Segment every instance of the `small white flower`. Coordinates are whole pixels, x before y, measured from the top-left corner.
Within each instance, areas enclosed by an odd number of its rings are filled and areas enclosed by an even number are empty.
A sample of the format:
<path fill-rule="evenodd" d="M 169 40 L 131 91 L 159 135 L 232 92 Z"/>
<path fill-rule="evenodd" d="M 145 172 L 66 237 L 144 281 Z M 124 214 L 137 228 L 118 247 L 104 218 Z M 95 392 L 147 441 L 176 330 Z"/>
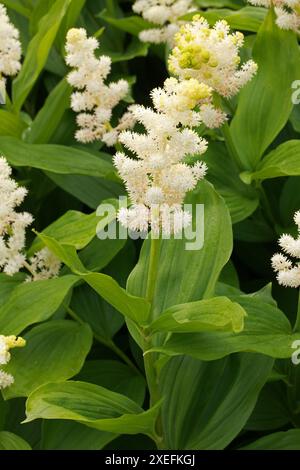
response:
<path fill-rule="evenodd" d="M 195 80 L 188 80 L 181 82 L 173 78 L 166 80 L 164 87 L 153 90 L 151 95 L 155 109 L 136 106 L 131 110 L 135 119 L 144 126 L 146 132 L 141 134 L 136 132 L 125 131 L 120 134 L 120 142 L 135 155 L 135 158 L 127 157 L 125 153 L 119 152 L 114 156 L 114 164 L 123 180 L 133 205 L 128 209 L 121 209 L 117 218 L 122 225 L 131 230 L 146 232 L 150 226 L 154 234 L 168 236 L 179 232 L 191 223 L 191 214 L 183 211 L 182 206 L 186 193 L 194 189 L 199 181 L 204 178 L 207 168 L 203 162 L 197 162 L 193 165 L 188 165 L 182 161 L 188 156 L 203 154 L 207 148 L 207 143 L 191 128 L 201 122 L 201 106 L 211 101 L 211 88 L 200 84 Z M 200 111 L 193 111 L 196 107 Z"/>
<path fill-rule="evenodd" d="M 169 66 L 171 73 L 183 79 L 191 77 L 207 85 L 222 96 L 228 98 L 236 95 L 239 91 L 255 74 L 257 70 L 257 64 L 251 60 L 244 64 L 239 69 L 240 60 L 239 51 L 242 46 L 244 41 L 244 37 L 242 33 L 238 32 L 231 34 L 229 26 L 226 21 L 218 21 L 213 28 L 210 28 L 208 22 L 202 17 L 195 15 L 191 23 L 184 24 L 175 36 L 175 46 L 169 58 Z"/>
<path fill-rule="evenodd" d="M 19 31 L 14 27 L 10 21 L 5 7 L 1 4 L 0 5 L 0 79 L 3 85 L 3 79 L 1 75 L 8 76 L 15 76 L 19 71 L 21 67 L 21 46 L 19 38 Z"/>
<path fill-rule="evenodd" d="M 10 349 L 23 347 L 27 344 L 22 338 L 14 336 L 6 336 L 0 335 L 0 365 L 5 365 L 9 362 L 11 358 Z M 10 386 L 14 383 L 14 377 L 10 374 L 7 373 L 0 369 L 0 390 L 6 388 Z"/>
<path fill-rule="evenodd" d="M 276 22 L 279 28 L 286 30 L 292 30 L 299 33 L 300 29 L 300 0 L 248 0 L 249 3 L 256 6 L 263 6 L 267 8 L 271 7 L 272 5 L 275 7 L 275 11 L 277 18 Z"/>
<path fill-rule="evenodd" d="M 292 257 L 297 258 L 296 264 L 291 261 L 284 255 L 280 253 L 276 254 L 272 257 L 272 266 L 274 270 L 277 274 L 277 279 L 280 284 L 287 287 L 300 287 L 300 211 L 297 211 L 294 217 L 294 220 L 298 228 L 298 236 L 295 240 L 291 235 L 285 234 L 281 236 L 279 240 L 279 244 L 285 253 Z"/>
<path fill-rule="evenodd" d="M 44 280 L 57 277 L 61 268 L 61 264 L 57 257 L 47 248 L 44 248 L 36 253 L 33 257 L 30 258 L 31 276 L 27 278 L 27 281 L 33 281 Z"/>
<path fill-rule="evenodd" d="M 158 26 L 157 28 L 149 29 L 142 31 L 139 36 L 141 41 L 155 43 L 160 43 L 167 42 L 171 45 L 174 34 L 178 31 L 179 26 L 182 22 L 180 18 L 192 10 L 195 5 L 193 0 L 136 0 L 133 5 L 133 11 L 141 15 L 146 20 Z"/>
<path fill-rule="evenodd" d="M 107 56 L 96 57 L 95 52 L 99 45 L 97 39 L 93 38 L 88 38 L 86 31 L 82 28 L 69 30 L 67 37 L 66 49 L 67 53 L 66 57 L 66 61 L 69 66 L 73 68 L 67 78 L 70 85 L 77 90 L 71 95 L 71 107 L 75 112 L 80 113 L 77 118 L 77 122 L 79 129 L 75 135 L 76 139 L 80 142 L 87 143 L 98 140 L 102 140 L 108 146 L 113 146 L 116 142 L 121 131 L 127 128 L 132 128 L 135 122 L 132 117 L 130 110 L 120 120 L 118 125 L 113 129 L 110 124 L 113 110 L 121 100 L 125 98 L 129 90 L 129 86 L 127 81 L 122 79 L 117 82 L 113 82 L 106 84 L 105 82 L 111 70 L 111 59 Z"/>

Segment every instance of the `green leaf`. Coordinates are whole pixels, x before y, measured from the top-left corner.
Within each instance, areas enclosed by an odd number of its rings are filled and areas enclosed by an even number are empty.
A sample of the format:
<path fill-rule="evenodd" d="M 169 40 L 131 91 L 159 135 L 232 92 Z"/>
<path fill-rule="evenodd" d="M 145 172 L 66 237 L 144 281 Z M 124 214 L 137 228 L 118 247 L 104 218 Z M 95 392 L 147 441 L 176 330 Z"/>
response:
<path fill-rule="evenodd" d="M 266 357 L 248 354 L 230 356 L 223 360 L 208 363 L 185 357 L 172 358 L 162 371 L 161 384 L 161 394 L 164 398 L 162 409 L 162 424 L 166 438 L 167 449 L 182 450 L 222 450 L 235 438 L 242 429 L 252 411 L 260 391 L 272 367 L 273 361 Z"/>
<path fill-rule="evenodd" d="M 73 421 L 55 420 L 45 420 L 43 424 L 43 428 L 42 449 L 63 450 L 97 450 L 101 449 L 109 442 L 116 438 L 116 434 L 96 430 Z M 145 392 L 145 382 L 143 377 L 134 373 L 129 367 L 116 361 L 108 360 L 95 360 L 86 362 L 78 377 L 80 380 L 98 385 L 127 396 L 139 404 L 143 404 Z"/>
<path fill-rule="evenodd" d="M 101 152 L 98 157 L 87 152 L 70 147 L 58 145 L 45 145 L 29 144 L 10 137 L 0 137 L 0 152 L 8 161 L 12 166 L 21 167 L 31 167 L 60 174 L 73 174 L 94 176 L 116 180 L 115 171 L 113 165 L 101 157 Z"/>
<path fill-rule="evenodd" d="M 26 125 L 20 118 L 20 117 L 8 111 L 0 109 L 0 136 L 6 136 L 21 137 L 21 136 L 23 132 L 26 127 Z"/>
<path fill-rule="evenodd" d="M 27 450 L 31 450 L 31 448 L 29 444 L 24 440 L 20 437 L 10 432 L 9 432 L 4 431 L 0 432 L 0 450 L 9 451 L 16 451 L 20 450 L 22 451 Z"/>
<path fill-rule="evenodd" d="M 242 448 L 241 450 L 300 450 L 300 429 L 293 429 L 283 432 L 279 432 L 263 437 L 252 443 Z"/>
<path fill-rule="evenodd" d="M 53 5 L 47 13 L 40 21 L 38 31 L 29 44 L 26 54 L 24 63 L 20 72 L 13 84 L 13 103 L 16 110 L 20 110 L 23 104 L 33 87 L 45 65 L 50 51 L 62 20 L 72 0 L 56 0 Z"/>
<path fill-rule="evenodd" d="M 26 341 L 26 346 L 23 348 L 14 352 L 12 359 L 9 364 L 5 367 L 5 371 L 11 374 L 15 377 L 15 381 L 12 386 L 3 391 L 4 398 L 9 399 L 28 395 L 40 386 L 50 382 L 60 382 L 69 379 L 79 372 L 92 345 L 92 334 L 91 330 L 87 324 L 79 324 L 72 321 L 62 320 L 58 320 L 45 323 L 35 327 L 28 333 L 23 336 Z"/>
<path fill-rule="evenodd" d="M 197 13 L 206 18 L 210 25 L 214 25 L 218 21 L 223 20 L 227 21 L 231 28 L 244 31 L 256 32 L 258 31 L 266 16 L 267 12 L 266 8 L 253 7 L 247 6 L 236 11 L 234 11 L 227 9 L 222 9 L 210 10 L 195 12 L 183 16 L 184 19 L 191 20 L 193 16 Z"/>
<path fill-rule="evenodd" d="M 58 241 L 53 238 L 40 234 L 40 237 L 46 246 L 75 273 L 78 275 L 111 305 L 122 314 L 139 324 L 145 324 L 147 321 L 150 308 L 150 304 L 143 298 L 128 294 L 113 278 L 105 274 L 88 272 L 82 264 L 75 250 L 74 246 L 59 243 Z"/>
<path fill-rule="evenodd" d="M 43 144 L 48 143 L 58 126 L 64 115 L 66 109 L 70 108 L 70 98 L 72 90 L 70 86 L 64 78 L 53 90 L 48 96 L 43 106 L 40 110 L 26 133 L 26 140 L 28 143 Z"/>
<path fill-rule="evenodd" d="M 136 38 L 133 38 L 126 50 L 122 52 L 119 52 L 109 51 L 109 55 L 111 58 L 113 63 L 124 61 L 127 61 L 133 59 L 137 57 L 143 57 L 147 56 L 149 45 L 140 41 Z"/>
<path fill-rule="evenodd" d="M 220 330 L 238 333 L 242 331 L 244 327 L 244 318 L 247 314 L 239 304 L 232 301 L 225 297 L 217 297 L 215 298 L 173 306 L 164 313 L 150 325 L 150 329 L 155 332 L 160 332 L 191 333 L 207 331 L 216 331 Z"/>
<path fill-rule="evenodd" d="M 204 222 L 201 217 L 197 225 L 197 235 L 204 229 L 204 245 L 199 250 L 191 251 L 186 249 L 187 240 L 163 240 L 160 255 L 159 270 L 153 310 L 153 319 L 157 318 L 160 314 L 171 306 L 194 301 L 213 296 L 216 283 L 222 269 L 230 258 L 232 247 L 232 232 L 230 216 L 227 208 L 222 198 L 218 195 L 210 184 L 206 182 L 202 182 L 195 191 L 187 197 L 186 202 L 195 208 L 197 204 L 204 204 Z M 134 295 L 144 296 L 146 290 L 150 243 L 146 239 L 142 249 L 139 262 L 131 274 L 128 281 L 128 291 Z"/>
<path fill-rule="evenodd" d="M 95 429 L 121 434 L 143 434 L 152 435 L 158 410 L 158 406 L 145 411 L 138 405 L 127 397 L 111 391 L 99 386 L 81 382 L 68 382 L 55 384 L 48 384 L 41 387 L 30 395 L 26 404 L 26 414 L 27 418 L 25 422 L 29 422 L 39 418 L 46 419 L 60 419 L 73 420 L 79 422 Z"/>
<path fill-rule="evenodd" d="M 296 176 L 300 175 L 300 144 L 299 140 L 290 140 L 292 141 L 287 141 L 280 145 L 266 156 L 258 166 L 255 172 L 246 172 L 241 175 L 242 178 L 248 181 L 257 180 L 262 180 L 284 176 Z"/>
<path fill-rule="evenodd" d="M 231 299 L 237 302 L 244 308 L 247 313 L 244 330 L 238 334 L 227 332 L 213 332 L 178 334 L 173 334 L 171 338 L 167 340 L 164 346 L 153 348 L 153 351 L 158 351 L 170 355 L 177 355 L 186 354 L 199 359 L 207 361 L 215 360 L 236 352 L 249 352 L 260 353 L 275 358 L 291 358 L 293 351 L 292 345 L 294 341 L 300 339 L 300 333 L 293 334 L 291 326 L 288 320 L 282 312 L 275 306 L 258 297 L 248 296 L 235 296 Z"/>
<path fill-rule="evenodd" d="M 51 317 L 58 309 L 61 305 L 64 299 L 70 290 L 78 280 L 78 276 L 69 275 L 60 278 L 21 284 L 15 288 L 8 300 L 0 309 L 0 328 L 1 334 L 8 335 L 19 335 L 26 327 L 35 323 L 42 322 Z"/>
<path fill-rule="evenodd" d="M 26 275 L 22 273 L 19 273 L 13 276 L 9 276 L 3 273 L 0 273 L 0 306 L 2 306 L 7 300 L 15 288 L 26 280 Z"/>
<path fill-rule="evenodd" d="M 205 155 L 205 159 L 208 165 L 208 179 L 214 186 L 220 195 L 224 198 L 232 219 L 233 224 L 240 222 L 250 216 L 256 209 L 259 202 L 257 192 L 255 189 L 250 186 L 243 183 L 236 168 L 227 152 L 226 147 L 220 143 L 211 142 Z M 226 167 L 226 171 L 224 171 L 224 167 Z"/>
<path fill-rule="evenodd" d="M 270 10 L 264 23 L 258 33 L 253 52 L 253 56 L 259 67 L 257 75 L 242 91 L 240 95 L 238 108 L 231 126 L 232 136 L 245 168 L 249 170 L 255 168 L 265 151 L 288 121 L 293 106 L 292 99 L 292 84 L 299 76 L 300 69 L 299 50 L 296 35 L 292 32 L 279 29 L 275 23 L 275 11 Z"/>
<path fill-rule="evenodd" d="M 120 18 L 113 17 L 108 14 L 104 11 L 99 14 L 98 17 L 105 21 L 116 28 L 136 36 L 143 30 L 153 28 L 154 25 L 145 20 L 139 16 L 131 16 Z"/>

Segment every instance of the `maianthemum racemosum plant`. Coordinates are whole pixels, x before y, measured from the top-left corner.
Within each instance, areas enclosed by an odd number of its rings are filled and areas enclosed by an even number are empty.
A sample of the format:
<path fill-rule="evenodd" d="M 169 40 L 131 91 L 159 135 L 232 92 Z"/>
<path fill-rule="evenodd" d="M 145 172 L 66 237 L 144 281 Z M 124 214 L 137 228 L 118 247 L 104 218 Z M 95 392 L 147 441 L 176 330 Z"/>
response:
<path fill-rule="evenodd" d="M 81 7 L 76 0 L 56 0 L 47 10 L 19 4 L 18 15 L 25 14 L 23 23 L 11 16 L 21 30 L 20 36 L 2 7 L 3 22 L 0 27 L 0 77 L 17 76 L 6 80 L 7 102 L 0 111 L 0 222 L 0 386 L 5 402 L 0 399 L 0 447 L 29 448 L 15 422 L 24 419 L 24 410 L 9 413 L 18 399 L 17 409 L 26 397 L 26 423 L 31 422 L 34 437 L 26 437 L 35 448 L 92 449 L 125 447 L 121 435 L 138 435 L 125 444 L 132 447 L 171 449 L 277 448 L 299 447 L 299 402 L 297 368 L 300 333 L 300 308 L 295 322 L 291 302 L 276 304 L 269 286 L 252 293 L 270 280 L 273 268 L 277 276 L 274 292 L 281 286 L 299 288 L 299 235 L 290 224 L 292 215 L 299 206 L 294 177 L 300 174 L 298 141 L 282 142 L 286 135 L 297 135 L 297 109 L 292 112 L 291 93 L 299 51 L 296 36 L 297 2 L 256 2 L 255 6 L 233 10 L 227 21 L 246 32 L 231 31 L 219 7 L 194 13 L 201 3 L 183 0 L 106 2 L 107 10 L 99 14 L 93 1 Z M 116 226 L 121 226 L 141 241 L 108 238 Z M 190 232 L 203 237 L 202 249 L 187 250 Z M 164 58 L 169 77 L 163 80 L 156 74 L 156 64 Z M 124 112 L 124 103 L 132 103 L 131 86 L 137 73 L 137 99 Z M 274 396 L 286 412 L 273 417 Z M 130 204 L 119 207 L 116 198 L 126 193 Z M 277 237 L 283 253 L 271 257 Z M 262 185 L 263 180 L 281 177 L 277 185 Z M 34 221 L 39 232 L 33 239 L 29 230 Z M 29 29 L 21 28 L 34 9 Z M 238 266 L 241 284 L 231 260 L 234 236 L 233 262 Z M 285 289 L 283 296 L 292 296 L 296 289 Z M 22 68 L 20 38 L 24 39 Z M 294 218 L 299 233 L 299 211 Z M 102 214 L 113 206 L 115 213 Z"/>

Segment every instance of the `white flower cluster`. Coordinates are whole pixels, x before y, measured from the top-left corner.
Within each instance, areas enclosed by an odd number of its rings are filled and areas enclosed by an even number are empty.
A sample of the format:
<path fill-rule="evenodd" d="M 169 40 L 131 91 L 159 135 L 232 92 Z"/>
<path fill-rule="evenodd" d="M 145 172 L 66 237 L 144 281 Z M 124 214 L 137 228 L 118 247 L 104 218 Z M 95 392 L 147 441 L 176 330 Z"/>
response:
<path fill-rule="evenodd" d="M 95 52 L 99 45 L 97 39 L 90 37 L 88 38 L 85 29 L 70 29 L 67 35 L 66 52 L 67 50 L 66 60 L 67 64 L 74 69 L 68 76 L 67 79 L 70 85 L 79 91 L 73 92 L 71 100 L 71 106 L 74 111 L 78 113 L 77 122 L 80 128 L 76 134 L 76 139 L 80 142 L 86 143 L 101 140 L 109 146 L 114 145 L 117 141 L 119 133 L 125 129 L 132 128 L 135 123 L 133 116 L 129 109 L 120 120 L 118 126 L 113 129 L 110 123 L 113 109 L 128 93 L 129 89 L 128 81 L 122 79 L 116 82 L 112 82 L 107 85 L 105 82 L 111 70 L 111 59 L 107 56 L 96 57 Z"/>
<path fill-rule="evenodd" d="M 162 43 L 166 42 L 171 44 L 175 33 L 177 32 L 181 23 L 179 20 L 180 17 L 186 14 L 193 9 L 194 0 L 136 0 L 133 6 L 133 11 L 141 15 L 146 20 L 159 26 L 157 27 L 144 30 L 139 34 L 141 41 L 153 43 Z"/>
<path fill-rule="evenodd" d="M 11 276 L 15 274 L 25 267 L 31 274 L 30 280 L 38 280 L 53 277 L 58 274 L 60 267 L 58 260 L 54 261 L 53 257 L 48 250 L 43 250 L 39 252 L 30 261 L 30 265 L 26 260 L 24 252 L 26 237 L 26 229 L 33 221 L 33 217 L 28 212 L 17 212 L 16 209 L 23 201 L 27 193 L 26 189 L 18 186 L 16 182 L 11 177 L 12 171 L 5 158 L 0 157 L 0 268 L 6 274 Z"/>
<path fill-rule="evenodd" d="M 1 89 L 4 89 L 5 85 L 5 78 L 2 76 L 13 76 L 17 74 L 21 67 L 20 61 L 21 59 L 21 45 L 19 39 L 19 31 L 11 24 L 5 7 L 0 3 L 0 79 Z"/>
<path fill-rule="evenodd" d="M 213 28 L 210 28 L 208 22 L 202 17 L 195 15 L 191 23 L 184 24 L 175 36 L 175 46 L 169 58 L 169 67 L 171 73 L 183 79 L 192 77 L 203 83 L 207 84 L 215 91 L 222 96 L 228 98 L 236 95 L 243 86 L 253 77 L 257 70 L 257 65 L 254 61 L 250 60 L 240 67 L 240 60 L 239 51 L 242 46 L 244 41 L 244 37 L 242 33 L 238 32 L 230 34 L 230 27 L 226 21 L 218 21 Z"/>
<path fill-rule="evenodd" d="M 25 340 L 19 337 L 11 336 L 6 336 L 0 335 L 0 365 L 7 365 L 11 358 L 10 349 L 24 347 L 26 344 Z M 0 369 L 0 390 L 6 388 L 10 386 L 14 383 L 14 377 L 11 375 Z"/>
<path fill-rule="evenodd" d="M 133 231 L 146 232 L 150 226 L 154 234 L 166 236 L 180 232 L 191 223 L 191 214 L 183 210 L 182 206 L 186 193 L 194 189 L 198 181 L 205 177 L 207 168 L 205 163 L 199 161 L 192 165 L 184 164 L 184 158 L 189 155 L 201 155 L 207 150 L 207 142 L 198 135 L 192 128 L 199 125 L 202 120 L 201 106 L 208 106 L 211 98 L 211 89 L 193 79 L 180 82 L 174 78 L 170 78 L 165 81 L 163 89 L 159 88 L 152 91 L 152 99 L 155 110 L 141 106 L 136 106 L 133 112 L 138 122 L 142 124 L 146 130 L 145 134 L 128 131 L 121 133 L 120 140 L 137 158 L 133 159 L 121 152 L 117 153 L 114 158 L 114 163 L 120 175 L 125 182 L 130 198 L 133 204 L 129 209 L 123 208 L 119 211 L 118 218 L 122 225 Z M 197 104 L 199 111 L 193 111 Z"/>
<path fill-rule="evenodd" d="M 258 6 L 270 7 L 274 5 L 277 18 L 276 22 L 279 28 L 287 30 L 293 30 L 299 33 L 300 31 L 300 0 L 248 0 L 249 3 L 253 5 Z"/>
<path fill-rule="evenodd" d="M 288 257 L 280 253 L 275 254 L 272 258 L 272 266 L 276 273 L 277 271 L 277 279 L 280 284 L 286 287 L 293 287 L 295 288 L 300 287 L 300 211 L 295 213 L 294 220 L 298 228 L 298 238 L 294 239 L 291 235 L 285 234 L 281 236 L 279 240 L 279 244 L 283 251 L 288 255 L 299 260 L 294 264 Z"/>

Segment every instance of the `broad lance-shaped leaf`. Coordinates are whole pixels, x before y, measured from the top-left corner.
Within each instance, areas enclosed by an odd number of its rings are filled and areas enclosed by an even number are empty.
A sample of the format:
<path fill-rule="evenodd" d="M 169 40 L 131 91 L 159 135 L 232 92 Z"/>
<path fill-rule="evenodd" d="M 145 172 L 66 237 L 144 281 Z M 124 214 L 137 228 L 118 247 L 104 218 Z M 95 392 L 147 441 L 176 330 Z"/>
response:
<path fill-rule="evenodd" d="M 279 177 L 288 176 L 300 176 L 300 140 L 292 140 L 283 143 L 265 157 L 260 163 L 254 172 L 242 172 L 241 177 L 245 182 L 249 183 L 253 180 L 262 180 Z"/>
<path fill-rule="evenodd" d="M 300 450 L 300 429 L 292 429 L 287 431 L 274 433 L 261 438 L 254 442 L 242 448 L 241 450 Z"/>
<path fill-rule="evenodd" d="M 154 332 L 158 332 L 162 331 L 166 332 L 187 333 L 210 331 L 232 331 L 237 334 L 242 331 L 244 327 L 244 318 L 246 314 L 245 310 L 237 303 L 233 302 L 225 297 L 217 297 L 215 298 L 173 306 L 165 312 L 150 325 L 150 329 Z"/>
<path fill-rule="evenodd" d="M 138 324 L 143 324 L 147 323 L 148 316 L 150 309 L 150 305 L 146 300 L 146 299 L 129 294 L 111 277 L 105 274 L 88 272 L 82 264 L 76 252 L 75 247 L 65 244 L 61 244 L 53 238 L 40 234 L 39 236 L 46 246 L 76 274 L 78 275 L 109 303 L 118 311 Z"/>
<path fill-rule="evenodd" d="M 0 137 L 0 152 L 12 166 L 21 167 L 25 166 L 60 174 L 88 175 L 118 181 L 113 165 L 101 157 L 101 152 L 98 157 L 85 151 L 74 148 L 60 145 L 30 144 L 21 141 L 11 137 Z"/>
<path fill-rule="evenodd" d="M 24 283 L 16 287 L 7 301 L 0 309 L 0 328 L 1 334 L 8 335 L 18 335 L 27 327 L 32 324 L 42 322 L 50 318 L 59 308 L 70 290 L 79 280 L 78 276 L 69 275 L 56 279 L 37 281 L 30 283 Z"/>
<path fill-rule="evenodd" d="M 102 202 L 103 206 L 108 205 L 116 210 L 108 214 L 99 215 L 95 212 L 88 215 L 77 211 L 69 211 L 46 228 L 43 230 L 42 234 L 51 237 L 64 244 L 73 246 L 79 250 L 85 248 L 93 239 L 100 232 L 116 218 L 116 216 L 118 205 L 118 201 L 114 199 L 110 199 Z M 34 241 L 28 253 L 32 254 L 43 247 L 43 242 L 38 236 Z"/>
<path fill-rule="evenodd" d="M 14 351 L 13 360 L 5 367 L 5 371 L 11 374 L 15 377 L 15 381 L 13 385 L 3 391 L 4 399 L 9 399 L 28 395 L 40 386 L 50 382 L 60 382 L 69 379 L 79 372 L 92 345 L 93 336 L 90 327 L 86 324 L 81 325 L 72 321 L 64 320 L 57 320 L 44 323 L 33 328 L 23 336 L 26 341 L 26 346 L 20 350 Z"/>
<path fill-rule="evenodd" d="M 35 118 L 27 132 L 25 138 L 28 143 L 45 144 L 49 142 L 63 117 L 65 112 L 70 106 L 70 98 L 72 90 L 70 86 L 64 78 L 50 93 L 43 106 Z"/>
<path fill-rule="evenodd" d="M 0 450 L 10 451 L 19 450 L 31 450 L 30 446 L 25 440 L 18 436 L 10 432 L 5 431 L 1 431 L 0 434 Z"/>
<path fill-rule="evenodd" d="M 26 124 L 22 121 L 20 117 L 8 111 L 1 109 L 0 112 L 0 136 L 6 136 L 21 137 L 22 133 L 26 127 Z"/>
<path fill-rule="evenodd" d="M 174 334 L 162 346 L 153 348 L 152 351 L 156 351 L 170 355 L 178 355 L 185 354 L 206 361 L 210 361 L 215 360 L 236 352 L 247 352 L 260 353 L 275 358 L 291 358 L 294 351 L 293 346 L 294 341 L 300 340 L 300 333 L 293 333 L 291 326 L 286 316 L 275 306 L 257 297 L 245 296 L 237 296 L 232 299 L 243 307 L 247 313 L 244 330 L 240 333 L 221 332 L 209 332 L 178 334 Z"/>
<path fill-rule="evenodd" d="M 27 419 L 23 422 L 28 422 L 38 419 L 58 419 L 73 420 L 102 431 L 106 431 L 121 434 L 144 434 L 152 436 L 154 432 L 156 418 L 159 410 L 159 404 L 146 411 L 145 411 L 133 401 L 125 396 L 111 391 L 99 386 L 83 382 L 75 382 L 70 381 L 62 383 L 50 383 L 41 387 L 32 393 L 29 397 L 26 404 L 26 413 Z"/>
<path fill-rule="evenodd" d="M 246 171 L 255 169 L 265 151 L 285 125 L 288 120 L 293 107 L 292 98 L 292 83 L 299 78 L 300 68 L 300 59 L 297 38 L 293 32 L 279 29 L 276 24 L 276 19 L 274 11 L 270 9 L 265 21 L 259 30 L 253 51 L 253 58 L 258 64 L 258 73 L 247 86 L 241 91 L 237 111 L 231 125 L 232 136 Z"/>
<path fill-rule="evenodd" d="M 232 247 L 232 227 L 229 212 L 223 199 L 217 193 L 209 182 L 203 181 L 198 185 L 197 189 L 188 195 L 185 202 L 193 207 L 194 216 L 197 206 L 200 210 L 198 219 L 194 218 L 194 229 L 197 236 L 197 243 L 189 247 L 190 240 L 163 240 L 160 253 L 159 269 L 153 311 L 153 320 L 159 316 L 171 306 L 211 297 L 214 295 L 215 286 L 221 271 L 230 258 Z M 146 291 L 150 245 L 149 240 L 145 240 L 138 263 L 128 279 L 128 291 L 134 295 L 144 296 Z M 201 204 L 204 211 L 204 217 L 202 217 Z"/>
<path fill-rule="evenodd" d="M 182 450 L 223 450 L 240 433 L 248 419 L 255 405 L 260 391 L 267 379 L 274 361 L 266 356 L 248 354 L 230 355 L 222 360 L 210 362 L 203 362 L 189 357 L 183 356 L 172 358 L 163 369 L 161 373 L 160 387 L 161 395 L 164 399 L 162 405 L 162 422 L 167 448 Z"/>
<path fill-rule="evenodd" d="M 20 110 L 29 93 L 30 93 L 43 68 L 46 63 L 49 53 L 54 41 L 62 20 L 72 0 L 56 0 L 45 16 L 40 20 L 38 31 L 31 41 L 27 49 L 24 63 L 18 77 L 14 80 L 13 87 L 13 103 L 16 110 Z"/>

